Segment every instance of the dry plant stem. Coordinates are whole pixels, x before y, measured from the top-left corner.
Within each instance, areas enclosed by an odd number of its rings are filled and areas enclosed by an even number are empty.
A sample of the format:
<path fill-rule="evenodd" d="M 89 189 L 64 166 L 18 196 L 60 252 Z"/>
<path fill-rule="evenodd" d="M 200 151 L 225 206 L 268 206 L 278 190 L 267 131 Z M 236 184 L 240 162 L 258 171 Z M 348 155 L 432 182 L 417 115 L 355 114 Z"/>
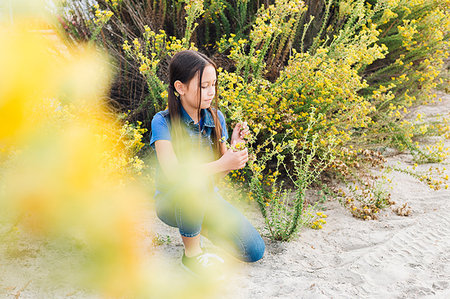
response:
<path fill-rule="evenodd" d="M 31 282 L 31 280 L 29 280 L 18 292 L 14 295 L 16 299 L 20 298 L 21 294 L 21 292 L 25 290 Z"/>

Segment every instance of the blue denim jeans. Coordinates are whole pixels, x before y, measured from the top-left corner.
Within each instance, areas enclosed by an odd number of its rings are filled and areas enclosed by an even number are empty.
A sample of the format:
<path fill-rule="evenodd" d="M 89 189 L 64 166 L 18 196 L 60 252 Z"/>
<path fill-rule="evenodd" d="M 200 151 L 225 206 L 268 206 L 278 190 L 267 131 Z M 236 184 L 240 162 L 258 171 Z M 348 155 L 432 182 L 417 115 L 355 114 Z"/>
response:
<path fill-rule="evenodd" d="M 250 262 L 254 262 L 262 258 L 265 250 L 265 245 L 260 235 L 242 213 L 219 195 L 217 188 L 202 199 L 202 203 L 192 208 L 191 205 L 179 204 L 175 196 L 160 193 L 155 196 L 156 202 L 156 211 L 159 219 L 168 225 L 173 227 L 177 227 L 181 235 L 187 237 L 194 237 L 201 233 L 216 245 L 223 248 L 242 261 Z"/>

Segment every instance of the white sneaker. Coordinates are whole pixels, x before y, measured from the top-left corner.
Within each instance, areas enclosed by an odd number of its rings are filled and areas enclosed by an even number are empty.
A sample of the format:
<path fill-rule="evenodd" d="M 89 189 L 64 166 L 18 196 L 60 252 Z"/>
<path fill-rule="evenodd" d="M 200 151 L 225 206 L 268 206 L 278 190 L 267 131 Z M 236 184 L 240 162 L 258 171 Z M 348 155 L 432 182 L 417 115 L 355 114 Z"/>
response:
<path fill-rule="evenodd" d="M 219 256 L 215 254 L 211 253 L 203 253 L 199 255 L 192 257 L 188 257 L 183 253 L 182 261 L 181 262 L 181 266 L 189 273 L 197 277 L 202 276 L 206 276 L 211 277 L 212 274 L 216 279 L 220 279 L 223 274 L 224 260 Z"/>

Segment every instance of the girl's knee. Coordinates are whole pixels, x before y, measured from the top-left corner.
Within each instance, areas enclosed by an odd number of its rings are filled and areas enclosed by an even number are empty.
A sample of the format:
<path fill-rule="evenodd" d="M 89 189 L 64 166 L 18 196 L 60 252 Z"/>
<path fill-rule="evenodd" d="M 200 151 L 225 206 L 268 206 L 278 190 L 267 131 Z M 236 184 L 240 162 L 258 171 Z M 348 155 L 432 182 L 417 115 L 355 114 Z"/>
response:
<path fill-rule="evenodd" d="M 263 240 L 259 234 L 258 235 L 258 236 L 253 238 L 252 242 L 249 243 L 246 249 L 247 249 L 247 253 L 246 260 L 248 262 L 255 262 L 263 258 L 265 250 L 265 244 Z"/>

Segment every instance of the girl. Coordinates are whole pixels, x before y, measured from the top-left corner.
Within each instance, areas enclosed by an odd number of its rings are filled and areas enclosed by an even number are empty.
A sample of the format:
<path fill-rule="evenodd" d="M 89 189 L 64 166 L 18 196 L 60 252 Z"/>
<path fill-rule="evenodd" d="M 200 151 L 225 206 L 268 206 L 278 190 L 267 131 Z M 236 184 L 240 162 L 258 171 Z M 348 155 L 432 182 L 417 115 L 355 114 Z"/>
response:
<path fill-rule="evenodd" d="M 243 168 L 248 160 L 248 150 L 234 151 L 226 147 L 225 141 L 228 137 L 224 116 L 217 108 L 216 93 L 217 71 L 214 62 L 201 53 L 191 50 L 185 50 L 174 55 L 169 66 L 168 109 L 157 113 L 152 120 L 150 145 L 155 148 L 159 165 L 156 182 L 156 211 L 159 218 L 168 225 L 178 228 L 184 245 L 182 264 L 184 268 L 195 274 L 205 273 L 207 268 L 224 262 L 218 255 L 204 252 L 200 245 L 200 232 L 214 243 L 222 247 L 242 261 L 255 262 L 263 257 L 265 245 L 260 235 L 245 217 L 235 208 L 221 197 L 211 178 L 220 174 L 224 175 L 230 171 Z M 197 173 L 200 172 L 208 183 L 205 192 L 191 192 L 189 184 L 184 184 L 182 190 L 177 186 L 162 183 L 175 175 L 174 170 L 183 160 L 186 151 L 182 142 L 186 138 L 190 147 L 207 148 L 215 157 L 208 163 L 203 163 L 196 168 Z M 231 145 L 244 141 L 243 137 L 250 132 L 245 123 L 236 125 L 232 132 Z M 216 108 L 210 108 L 213 102 Z"/>

